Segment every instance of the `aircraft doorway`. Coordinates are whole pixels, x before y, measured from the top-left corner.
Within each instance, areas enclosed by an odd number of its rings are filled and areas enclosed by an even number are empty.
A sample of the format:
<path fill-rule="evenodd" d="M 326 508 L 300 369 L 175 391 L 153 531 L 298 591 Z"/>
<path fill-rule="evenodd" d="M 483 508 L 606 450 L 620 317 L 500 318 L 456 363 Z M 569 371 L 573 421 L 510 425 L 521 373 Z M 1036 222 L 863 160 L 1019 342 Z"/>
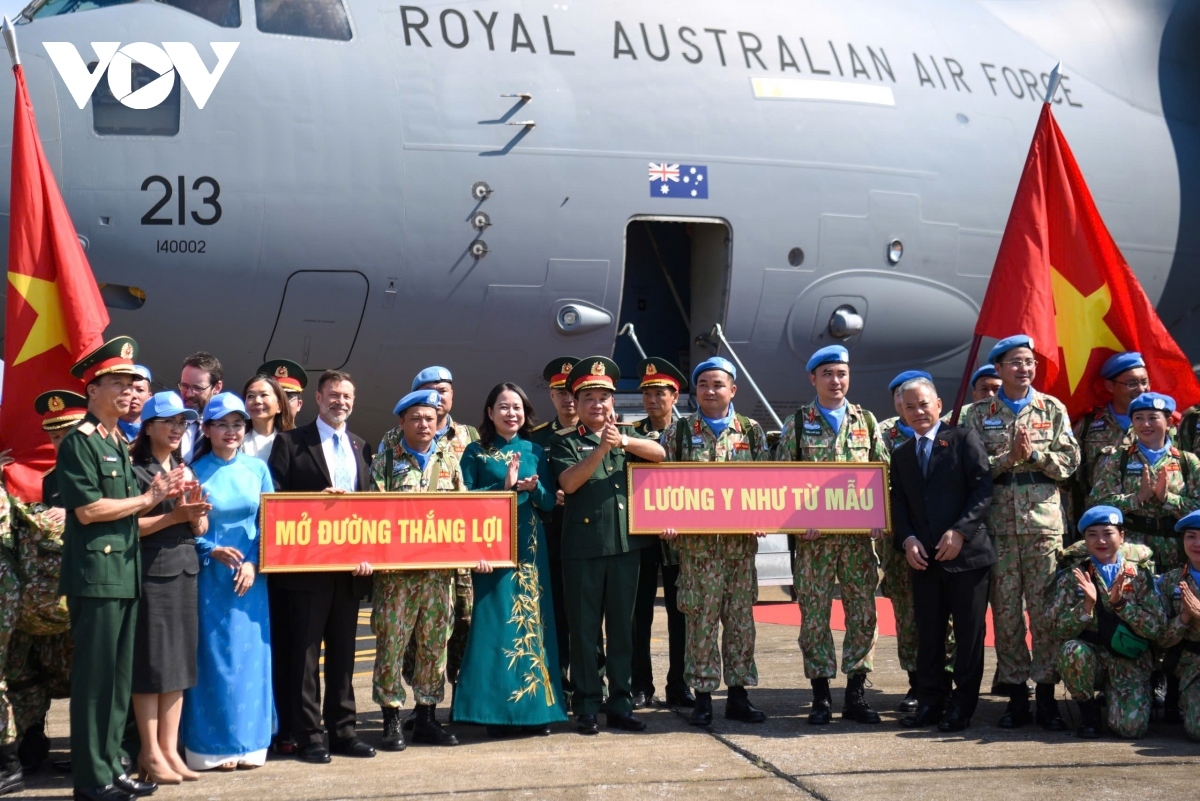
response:
<path fill-rule="evenodd" d="M 732 239 L 730 227 L 723 220 L 656 216 L 632 218 L 626 227 L 623 284 L 618 330 L 627 323 L 633 323 L 638 338 L 647 355 L 668 358 L 689 376 L 692 367 L 711 355 L 711 349 L 697 343 L 697 338 L 708 335 L 715 323 L 725 323 L 730 273 Z M 638 383 L 635 368 L 641 357 L 628 337 L 619 337 L 615 345 L 614 356 L 623 376 L 619 390 L 636 391 Z"/>

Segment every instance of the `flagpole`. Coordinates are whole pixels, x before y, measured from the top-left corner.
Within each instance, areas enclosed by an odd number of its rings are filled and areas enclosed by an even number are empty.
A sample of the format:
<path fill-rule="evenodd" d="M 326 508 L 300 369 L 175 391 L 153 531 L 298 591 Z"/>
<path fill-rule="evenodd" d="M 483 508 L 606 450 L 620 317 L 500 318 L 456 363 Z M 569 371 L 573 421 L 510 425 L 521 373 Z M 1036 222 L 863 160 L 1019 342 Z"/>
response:
<path fill-rule="evenodd" d="M 1062 64 L 1060 60 L 1050 72 L 1047 89 L 1044 100 L 1045 104 L 1051 104 L 1060 84 Z"/>
<path fill-rule="evenodd" d="M 949 425 L 957 425 L 962 407 L 965 399 L 970 377 L 973 372 L 976 358 L 977 358 L 983 335 L 975 334 L 968 354 L 964 370 L 958 389 Z"/>
<path fill-rule="evenodd" d="M 2 28 L 3 38 L 9 54 L 14 71 L 21 63 L 16 38 L 15 30 L 13 24 L 8 16 L 4 14 Z"/>

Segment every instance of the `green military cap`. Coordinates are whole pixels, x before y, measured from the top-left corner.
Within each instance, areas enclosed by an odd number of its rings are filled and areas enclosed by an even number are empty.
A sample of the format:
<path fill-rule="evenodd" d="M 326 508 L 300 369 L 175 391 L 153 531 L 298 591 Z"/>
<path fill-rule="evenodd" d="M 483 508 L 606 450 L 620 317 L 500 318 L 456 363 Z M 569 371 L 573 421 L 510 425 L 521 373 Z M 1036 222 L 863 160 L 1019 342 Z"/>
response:
<path fill-rule="evenodd" d="M 72 426 L 84 418 L 87 412 L 87 398 L 76 392 L 65 390 L 51 390 L 38 396 L 34 403 L 36 413 L 42 417 L 42 430 L 53 431 Z"/>
<path fill-rule="evenodd" d="M 687 388 L 688 382 L 682 372 L 667 360 L 657 357 L 650 357 L 640 362 L 637 367 L 637 372 L 641 378 L 639 389 L 644 389 L 654 387 L 669 387 L 679 392 Z"/>
<path fill-rule="evenodd" d="M 274 377 L 284 390 L 289 393 L 300 393 L 306 388 L 308 380 L 307 372 L 298 364 L 286 359 L 277 359 L 266 362 L 259 367 L 257 373 L 264 376 Z"/>
<path fill-rule="evenodd" d="M 564 356 L 551 360 L 545 367 L 542 374 L 551 389 L 565 388 L 570 374 L 575 365 L 579 362 L 579 358 L 572 356 Z"/>
<path fill-rule="evenodd" d="M 574 365 L 570 373 L 570 384 L 572 393 L 577 393 L 585 389 L 594 388 L 601 388 L 615 391 L 616 385 L 620 378 L 620 372 L 616 363 L 607 357 L 599 356 L 593 356 L 582 359 Z"/>
<path fill-rule="evenodd" d="M 109 374 L 119 374 L 140 375 L 134 363 L 138 354 L 137 343 L 129 336 L 119 336 L 106 342 L 86 355 L 71 368 L 71 374 L 88 384 L 100 377 Z"/>

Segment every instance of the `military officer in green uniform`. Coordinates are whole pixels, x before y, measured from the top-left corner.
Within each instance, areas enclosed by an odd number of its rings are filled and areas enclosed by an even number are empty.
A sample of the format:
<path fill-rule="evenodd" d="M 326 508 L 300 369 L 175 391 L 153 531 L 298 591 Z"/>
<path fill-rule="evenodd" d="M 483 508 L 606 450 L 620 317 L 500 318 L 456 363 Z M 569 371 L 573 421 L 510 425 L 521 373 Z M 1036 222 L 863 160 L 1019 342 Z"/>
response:
<path fill-rule="evenodd" d="M 632 680 L 633 704 L 635 709 L 648 706 L 655 692 L 651 659 L 651 635 L 660 568 L 668 630 L 669 664 L 665 688 L 665 697 L 667 706 L 694 707 L 696 700 L 684 679 L 684 668 L 686 641 L 686 619 L 677 604 L 677 582 L 680 571 L 679 550 L 674 544 L 663 541 L 660 546 L 643 548 L 634 615 L 634 647 Z M 656 441 L 680 419 L 676 409 L 680 393 L 688 388 L 687 379 L 673 364 L 662 358 L 647 358 L 638 364 L 639 387 L 647 416 L 633 424 L 632 428 L 638 434 Z"/>
<path fill-rule="evenodd" d="M 561 550 L 563 514 L 565 498 L 562 490 L 557 490 L 557 506 L 550 513 L 540 512 L 547 539 L 547 552 L 550 568 L 550 588 L 553 600 L 560 670 L 563 689 L 569 701 L 574 688 L 570 675 L 570 629 L 564 598 Z M 548 456 L 560 430 L 577 428 L 579 424 L 574 395 L 568 385 L 569 374 L 579 359 L 573 356 L 561 356 L 546 364 L 542 375 L 548 386 L 548 393 L 555 412 L 555 418 L 531 428 L 529 439 L 541 446 Z M 597 663 L 603 668 L 603 641 L 597 643 Z"/>
<path fill-rule="evenodd" d="M 303 405 L 303 393 L 308 383 L 308 377 L 306 372 L 298 363 L 285 359 L 276 359 L 264 363 L 257 370 L 256 375 L 273 376 L 284 391 L 293 416 L 298 415 Z"/>
<path fill-rule="evenodd" d="M 88 354 L 72 368 L 72 374 L 85 383 L 88 402 L 86 418 L 61 442 L 57 462 L 61 495 L 66 514 L 60 592 L 68 598 L 74 654 L 71 676 L 71 755 L 75 799 L 111 801 L 152 793 L 157 785 L 135 781 L 124 773 L 118 757 L 130 701 L 134 636 L 141 575 L 137 517 L 169 497 L 176 497 L 192 487 L 181 468 L 157 477 L 146 492 L 140 495 L 125 446 L 117 431 L 117 420 L 129 408 L 137 349 L 133 339 L 118 336 Z"/>
<path fill-rule="evenodd" d="M 608 358 L 596 356 L 583 359 L 571 370 L 571 384 L 581 419 L 578 429 L 561 429 L 549 455 L 551 470 L 565 498 L 562 550 L 565 598 L 571 629 L 571 658 L 575 688 L 573 707 L 580 733 L 596 734 L 603 687 L 593 645 L 600 640 L 602 624 L 606 638 L 606 667 L 609 689 L 607 725 L 627 731 L 643 731 L 646 725 L 632 713 L 631 670 L 633 643 L 633 610 L 641 559 L 640 548 L 658 545 L 656 538 L 628 536 L 626 463 L 629 456 L 652 462 L 662 461 L 664 454 L 660 444 L 617 426 L 612 399 L 619 376 L 617 365 Z"/>

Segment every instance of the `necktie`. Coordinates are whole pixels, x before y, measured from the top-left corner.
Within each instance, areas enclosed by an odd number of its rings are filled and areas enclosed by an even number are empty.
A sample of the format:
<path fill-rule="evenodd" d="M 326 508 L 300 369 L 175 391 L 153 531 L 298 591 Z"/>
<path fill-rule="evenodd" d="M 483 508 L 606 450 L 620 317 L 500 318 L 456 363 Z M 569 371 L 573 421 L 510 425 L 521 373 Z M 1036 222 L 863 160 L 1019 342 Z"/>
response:
<path fill-rule="evenodd" d="M 347 458 L 349 447 L 342 444 L 342 434 L 334 433 L 333 438 L 333 447 L 335 462 L 333 479 L 335 488 L 350 491 L 354 491 L 354 475 Z"/>
<path fill-rule="evenodd" d="M 918 440 L 918 456 L 922 474 L 927 477 L 928 471 L 928 467 L 931 449 L 931 440 L 923 437 Z"/>

